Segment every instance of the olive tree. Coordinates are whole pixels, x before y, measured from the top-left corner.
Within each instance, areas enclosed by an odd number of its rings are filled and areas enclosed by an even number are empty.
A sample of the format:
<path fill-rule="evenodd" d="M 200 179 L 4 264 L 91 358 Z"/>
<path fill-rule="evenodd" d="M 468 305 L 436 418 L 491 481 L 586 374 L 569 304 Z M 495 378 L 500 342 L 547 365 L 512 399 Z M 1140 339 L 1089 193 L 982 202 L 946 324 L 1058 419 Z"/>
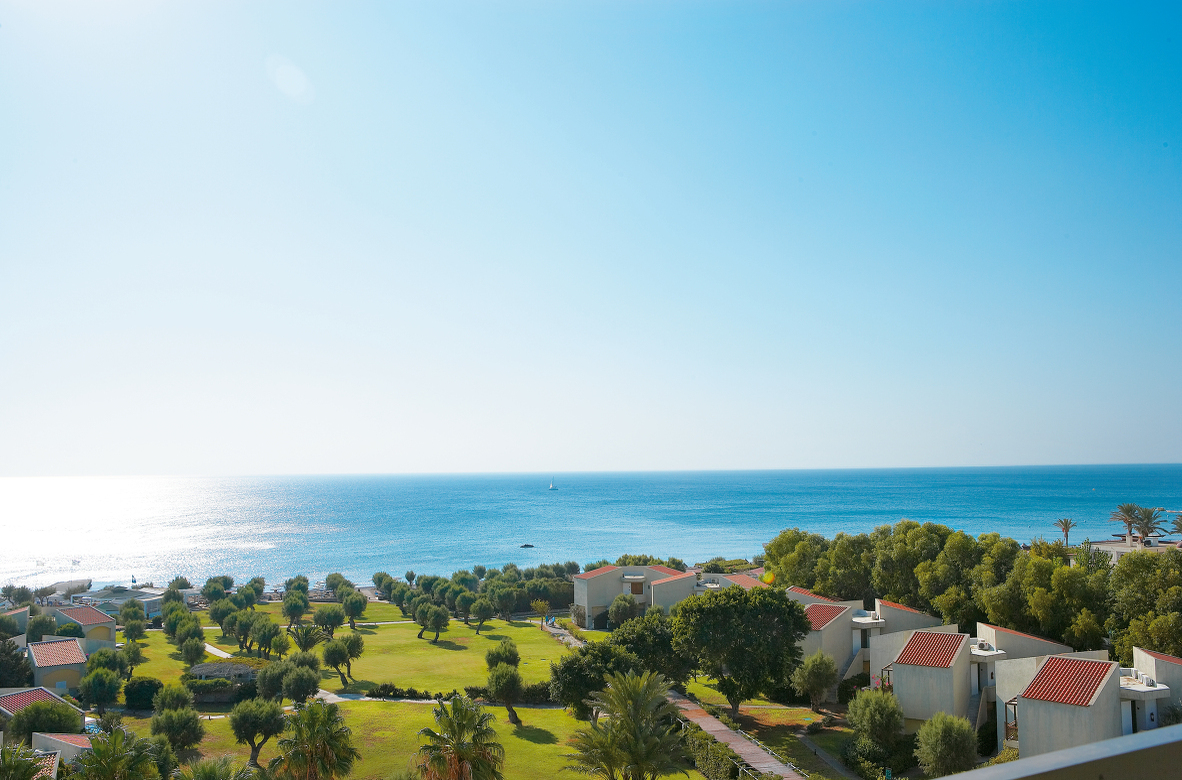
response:
<path fill-rule="evenodd" d="M 798 695 L 805 695 L 809 697 L 812 710 L 817 711 L 825 699 L 827 692 L 837 684 L 838 670 L 833 658 L 819 649 L 807 658 L 792 672 L 791 685 Z"/>
<path fill-rule="evenodd" d="M 971 769 L 977 762 L 977 739 L 971 723 L 967 719 L 942 712 L 937 712 L 919 728 L 916 740 L 915 756 L 927 777 L 940 777 Z"/>
<path fill-rule="evenodd" d="M 313 617 L 313 622 L 327 634 L 329 638 L 333 637 L 336 629 L 343 625 L 345 618 L 345 613 L 341 606 L 337 604 L 327 604 L 321 606 L 316 609 Z"/>
<path fill-rule="evenodd" d="M 255 698 L 243 701 L 235 705 L 229 716 L 231 729 L 238 743 L 248 745 L 251 750 L 249 764 L 258 767 L 259 752 L 268 740 L 282 733 L 286 724 L 284 713 L 280 704 L 270 699 Z"/>
<path fill-rule="evenodd" d="M 505 706 L 511 724 L 520 725 L 521 721 L 514 708 L 514 703 L 520 701 L 524 686 L 521 676 L 516 667 L 506 664 L 499 664 L 490 671 L 487 686 L 491 697 Z"/>
<path fill-rule="evenodd" d="M 107 706 L 116 702 L 122 686 L 122 679 L 117 673 L 106 668 L 97 668 L 82 678 L 79 684 L 80 697 L 84 703 L 95 706 L 100 715 L 104 713 Z"/>
<path fill-rule="evenodd" d="M 486 598 L 478 598 L 472 606 L 472 614 L 478 621 L 476 632 L 478 636 L 485 622 L 493 617 L 495 613 L 495 608 L 491 601 Z"/>

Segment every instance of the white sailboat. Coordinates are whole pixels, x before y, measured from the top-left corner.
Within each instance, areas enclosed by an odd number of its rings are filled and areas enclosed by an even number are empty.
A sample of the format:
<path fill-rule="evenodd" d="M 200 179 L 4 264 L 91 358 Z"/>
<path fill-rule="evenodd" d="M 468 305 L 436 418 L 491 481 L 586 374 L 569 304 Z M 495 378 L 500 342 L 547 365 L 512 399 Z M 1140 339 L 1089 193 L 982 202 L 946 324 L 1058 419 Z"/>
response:
<path fill-rule="evenodd" d="M 557 490 L 552 479 L 549 487 L 548 490 Z"/>

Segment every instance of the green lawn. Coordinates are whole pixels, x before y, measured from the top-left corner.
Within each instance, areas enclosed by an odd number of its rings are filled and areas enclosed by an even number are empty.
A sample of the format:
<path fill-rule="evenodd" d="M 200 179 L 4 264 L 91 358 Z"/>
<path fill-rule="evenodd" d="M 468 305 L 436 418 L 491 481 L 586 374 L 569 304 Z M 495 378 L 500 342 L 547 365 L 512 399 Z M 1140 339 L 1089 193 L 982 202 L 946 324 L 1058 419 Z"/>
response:
<path fill-rule="evenodd" d="M 350 777 L 359 780 L 383 780 L 409 767 L 420 744 L 419 729 L 434 725 L 431 705 L 378 702 L 347 702 L 340 705 L 362 759 L 356 765 Z M 538 780 L 561 777 L 561 769 L 568 764 L 563 757 L 569 750 L 565 742 L 581 724 L 563 710 L 517 708 L 524 725 L 516 727 L 508 724 L 504 708 L 490 708 L 496 719 L 495 730 L 506 751 L 505 780 Z M 236 743 L 226 718 L 205 721 L 206 736 L 196 752 L 202 757 L 233 755 L 244 761 L 249 757 L 249 747 Z M 124 724 L 140 736 L 149 736 L 150 719 L 124 718 Z M 271 739 L 260 754 L 260 762 L 264 763 L 274 756 L 276 739 Z M 691 771 L 691 780 L 704 780 L 698 772 Z"/>
<path fill-rule="evenodd" d="M 358 622 L 379 622 L 408 620 L 398 607 L 387 602 L 369 602 L 365 612 Z M 268 602 L 256 604 L 255 610 L 271 615 L 276 622 L 286 626 L 287 621 L 282 614 L 282 602 Z M 212 625 L 207 609 L 193 613 L 198 615 L 203 625 Z M 317 607 L 323 604 L 320 602 L 313 602 L 306 618 L 308 620 Z"/>
<path fill-rule="evenodd" d="M 686 687 L 688 693 L 692 693 L 700 702 L 723 707 L 729 707 L 729 702 L 717 689 L 716 681 L 700 676 L 697 681 L 691 680 Z M 765 705 L 774 703 L 762 697 L 758 697 L 743 702 L 747 704 L 756 704 Z"/>
<path fill-rule="evenodd" d="M 737 721 L 743 730 L 751 733 L 789 761 L 808 773 L 811 780 L 840 780 L 840 776 L 796 737 L 795 732 L 814 720 L 819 720 L 821 716 L 805 707 L 785 707 L 781 708 L 741 707 Z M 839 761 L 846 741 L 851 733 L 847 727 L 830 727 L 809 738 Z"/>
<path fill-rule="evenodd" d="M 139 643 L 147 660 L 135 668 L 134 675 L 154 677 L 166 683 L 179 682 L 182 674 L 187 670 L 187 666 L 183 660 L 176 646 L 170 642 L 162 631 L 149 631 Z M 217 660 L 207 652 L 204 661 Z M 215 632 L 206 632 L 208 641 Z"/>

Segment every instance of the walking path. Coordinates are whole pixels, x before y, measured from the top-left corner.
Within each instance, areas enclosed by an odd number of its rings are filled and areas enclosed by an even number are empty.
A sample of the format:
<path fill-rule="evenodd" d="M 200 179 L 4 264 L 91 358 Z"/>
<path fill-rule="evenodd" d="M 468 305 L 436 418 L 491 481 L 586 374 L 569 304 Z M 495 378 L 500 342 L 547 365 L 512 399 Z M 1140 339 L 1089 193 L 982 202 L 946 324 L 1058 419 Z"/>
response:
<path fill-rule="evenodd" d="M 700 727 L 717 740 L 725 744 L 757 771 L 774 773 L 782 776 L 787 780 L 805 780 L 801 775 L 710 715 L 696 703 L 671 690 L 668 698 L 680 709 L 683 716 Z"/>
<path fill-rule="evenodd" d="M 834 771 L 844 778 L 851 780 L 859 780 L 859 776 L 855 774 L 849 769 L 839 760 L 832 756 L 813 742 L 805 733 L 801 732 L 796 736 L 805 747 L 812 749 L 815 755 L 822 760 Z"/>
<path fill-rule="evenodd" d="M 234 657 L 233 655 L 211 644 L 207 643 L 205 645 L 206 652 L 219 658 L 230 659 Z"/>

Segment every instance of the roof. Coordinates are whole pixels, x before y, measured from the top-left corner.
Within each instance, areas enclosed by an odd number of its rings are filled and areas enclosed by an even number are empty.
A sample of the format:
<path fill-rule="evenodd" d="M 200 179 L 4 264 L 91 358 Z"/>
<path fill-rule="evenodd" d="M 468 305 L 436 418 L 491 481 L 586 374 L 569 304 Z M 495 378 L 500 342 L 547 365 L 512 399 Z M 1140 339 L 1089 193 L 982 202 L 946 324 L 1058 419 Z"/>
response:
<path fill-rule="evenodd" d="M 113 617 L 93 607 L 85 605 L 81 606 L 60 607 L 56 610 L 64 616 L 84 626 L 100 624 L 106 623 L 114 621 Z"/>
<path fill-rule="evenodd" d="M 57 741 L 84 748 L 92 748 L 90 735 L 77 733 L 47 733 L 39 732 L 44 736 Z"/>
<path fill-rule="evenodd" d="M 678 575 L 660 579 L 661 580 L 654 581 L 653 585 L 663 584 L 671 582 L 671 581 L 683 579 L 687 577 L 697 577 L 697 573 L 692 571 L 680 573 Z"/>
<path fill-rule="evenodd" d="M 883 605 L 893 608 L 902 610 L 914 613 L 927 615 L 928 614 L 920 610 L 901 604 L 880 599 L 878 599 L 878 602 Z"/>
<path fill-rule="evenodd" d="M 620 567 L 612 565 L 604 566 L 591 571 L 578 574 L 573 576 L 576 579 L 590 579 L 620 568 Z"/>
<path fill-rule="evenodd" d="M 765 585 L 758 580 L 744 574 L 722 575 L 732 583 L 740 586 L 746 590 L 749 590 L 755 587 L 762 587 Z"/>
<path fill-rule="evenodd" d="M 966 634 L 923 631 L 915 631 L 894 663 L 899 664 L 943 668 L 947 668 L 951 666 L 959 650 L 967 638 Z"/>
<path fill-rule="evenodd" d="M 668 567 L 661 565 L 650 565 L 648 568 L 667 574 L 671 576 L 675 576 L 683 574 L 684 572 Z"/>
<path fill-rule="evenodd" d="M 1090 706 L 1104 682 L 1117 666 L 1116 662 L 1049 656 L 1025 691 L 1021 694 L 1022 698 L 1079 706 Z"/>
<path fill-rule="evenodd" d="M 13 714 L 33 703 L 41 701 L 54 701 L 58 699 L 46 689 L 38 687 L 0 696 L 0 708 Z"/>
<path fill-rule="evenodd" d="M 849 608 L 841 605 L 831 604 L 814 603 L 805 607 L 805 614 L 809 618 L 813 631 L 819 631 L 824 628 L 843 612 Z"/>
<path fill-rule="evenodd" d="M 978 625 L 983 625 L 988 627 L 997 631 L 1053 644 L 1064 646 L 1063 644 L 1048 638 L 1021 632 L 1011 629 L 981 622 Z"/>
<path fill-rule="evenodd" d="M 42 754 L 34 758 L 35 763 L 39 765 L 39 771 L 33 776 L 33 780 L 38 780 L 41 778 L 53 778 L 56 774 L 57 765 L 60 754 L 59 752 L 52 752 Z"/>
<path fill-rule="evenodd" d="M 5 616 L 11 616 L 27 610 L 29 609 L 28 606 L 23 606 L 1 613 Z"/>
<path fill-rule="evenodd" d="M 802 595 L 806 595 L 824 601 L 831 602 L 835 600 L 820 595 L 798 586 L 790 586 L 787 590 Z"/>
<path fill-rule="evenodd" d="M 79 642 L 76 639 L 72 641 L 60 642 L 47 642 L 29 643 L 28 648 L 34 665 L 40 668 L 78 664 L 85 664 L 87 660 Z"/>
<path fill-rule="evenodd" d="M 1178 665 L 1182 665 L 1182 658 L 1177 657 L 1139 647 L 1134 648 L 1158 660 Z"/>

